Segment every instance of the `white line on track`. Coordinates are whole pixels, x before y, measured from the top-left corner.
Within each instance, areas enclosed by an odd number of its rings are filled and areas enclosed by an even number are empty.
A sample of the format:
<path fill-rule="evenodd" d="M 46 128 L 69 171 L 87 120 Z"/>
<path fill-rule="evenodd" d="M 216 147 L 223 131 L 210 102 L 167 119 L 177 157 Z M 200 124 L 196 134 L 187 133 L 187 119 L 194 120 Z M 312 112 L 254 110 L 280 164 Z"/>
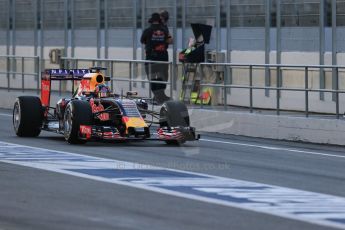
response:
<path fill-rule="evenodd" d="M 0 113 L 0 116 L 3 116 L 12 117 L 12 114 Z"/>
<path fill-rule="evenodd" d="M 339 155 L 323 153 L 319 152 L 309 151 L 294 149 L 277 147 L 261 145 L 248 144 L 244 143 L 227 141 L 222 141 L 207 139 L 203 139 L 203 138 L 199 140 L 201 141 L 217 143 L 220 143 L 225 144 L 242 146 L 251 147 L 260 148 L 268 150 L 275 150 L 293 152 L 298 153 L 302 153 L 314 155 L 324 156 L 340 158 L 345 158 L 345 155 Z"/>

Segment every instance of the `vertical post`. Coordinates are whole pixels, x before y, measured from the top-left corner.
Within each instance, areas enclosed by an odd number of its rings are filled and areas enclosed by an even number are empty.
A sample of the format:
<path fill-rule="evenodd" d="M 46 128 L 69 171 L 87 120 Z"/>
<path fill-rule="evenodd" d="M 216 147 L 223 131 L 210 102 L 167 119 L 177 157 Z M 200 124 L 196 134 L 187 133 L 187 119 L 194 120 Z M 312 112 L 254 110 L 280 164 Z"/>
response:
<path fill-rule="evenodd" d="M 41 0 L 40 3 L 40 55 L 39 55 L 41 60 L 40 67 L 41 70 L 45 68 L 44 53 L 44 1 Z M 61 85 L 61 82 L 60 83 Z"/>
<path fill-rule="evenodd" d="M 276 0 L 276 46 L 277 44 L 276 51 L 276 62 L 277 64 L 281 64 L 281 0 Z"/>
<path fill-rule="evenodd" d="M 220 52 L 221 48 L 220 49 L 221 43 L 221 36 L 220 19 L 220 0 L 216 0 L 216 7 L 215 5 L 216 9 L 216 51 L 217 53 Z M 218 62 L 217 57 L 218 59 L 218 55 L 216 55 L 216 62 Z"/>
<path fill-rule="evenodd" d="M 16 1 L 14 0 L 11 1 L 12 3 L 11 13 L 12 17 L 12 55 L 15 56 L 16 54 Z M 11 72 L 16 72 L 16 60 L 14 56 L 11 61 Z M 10 78 L 9 77 L 8 86 L 10 86 Z M 15 74 L 13 74 L 13 77 L 15 77 Z M 9 90 L 10 87 L 7 89 Z"/>
<path fill-rule="evenodd" d="M 325 43 L 325 34 L 324 29 L 325 31 L 324 24 L 325 19 L 324 15 L 325 11 L 324 6 L 324 0 L 320 0 L 319 13 L 319 63 L 320 65 L 324 65 L 324 61 Z M 325 76 L 324 69 L 322 68 L 320 68 L 320 80 L 319 78 L 320 84 L 320 89 L 325 89 Z M 320 92 L 320 100 L 324 100 L 324 92 Z"/>
<path fill-rule="evenodd" d="M 71 91 L 72 95 L 74 95 L 75 89 L 75 85 L 74 74 L 72 74 L 72 93 Z"/>
<path fill-rule="evenodd" d="M 8 6 L 7 5 L 8 9 L 7 25 L 6 32 L 6 56 L 7 54 L 6 63 L 6 72 L 7 83 L 9 82 L 10 78 L 10 73 L 9 75 L 10 69 L 10 59 L 9 57 L 10 53 L 10 49 L 11 41 L 10 43 L 11 37 L 11 28 L 13 28 L 13 25 L 11 25 L 12 17 L 12 10 L 13 4 L 12 6 L 12 1 L 8 0 L 7 2 Z"/>
<path fill-rule="evenodd" d="M 34 15 L 33 13 L 34 21 L 34 56 L 37 56 L 38 54 L 38 22 L 39 24 L 38 19 L 38 0 L 34 0 L 33 3 L 33 7 Z"/>
<path fill-rule="evenodd" d="M 215 3 L 215 11 L 216 13 L 215 18 L 216 36 L 215 42 L 216 48 L 216 63 L 218 63 L 218 54 L 220 51 L 220 36 L 221 38 L 220 31 L 220 0 L 216 0 Z M 216 72 L 216 82 L 219 83 L 220 81 L 220 73 L 218 72 Z M 225 96 L 223 100 L 225 107 Z M 218 87 L 217 90 L 218 92 Z M 218 67 L 217 65 L 216 67 Z"/>
<path fill-rule="evenodd" d="M 337 30 L 336 26 L 337 26 L 336 22 L 337 14 L 336 15 L 337 9 L 336 4 L 336 0 L 332 0 L 332 11 L 331 9 L 332 15 L 332 66 L 337 65 L 337 47 L 336 30 Z M 332 88 L 335 89 L 337 83 L 336 82 L 336 75 L 334 67 L 332 70 Z M 332 100 L 335 101 L 336 99 L 336 94 L 334 93 L 332 93 Z"/>
<path fill-rule="evenodd" d="M 203 92 L 203 85 L 201 84 L 204 84 L 203 79 L 204 71 L 203 73 L 204 68 L 203 64 L 201 64 L 199 65 L 200 71 L 200 90 L 198 91 Z M 201 108 L 203 108 L 203 104 L 204 104 L 203 100 L 201 100 Z"/>
<path fill-rule="evenodd" d="M 9 60 L 10 60 L 8 57 L 7 68 L 7 88 L 9 92 L 10 90 L 10 71 L 11 73 L 10 64 Z"/>
<path fill-rule="evenodd" d="M 35 58 L 35 71 L 37 78 L 37 94 L 39 94 L 40 88 L 40 73 L 41 75 L 39 68 L 40 63 L 40 59 L 37 55 Z"/>
<path fill-rule="evenodd" d="M 63 54 L 66 58 L 68 55 L 68 11 L 69 9 L 68 4 L 68 0 L 64 0 L 64 54 Z M 63 67 L 66 68 L 67 66 L 67 60 L 64 60 L 64 62 Z"/>
<path fill-rule="evenodd" d="M 231 1 L 229 0 L 230 1 L 226 1 L 226 26 L 227 30 L 226 34 L 227 42 L 227 62 L 230 63 L 231 61 Z"/>
<path fill-rule="evenodd" d="M 276 38 L 277 47 L 276 54 L 276 62 L 277 64 L 281 64 L 281 2 L 280 0 L 276 0 Z M 279 79 L 280 83 L 283 83 L 282 82 L 282 74 L 280 69 L 279 72 L 277 68 L 278 74 L 277 72 L 277 76 Z M 280 84 L 279 87 L 283 86 Z M 277 96 L 280 97 L 280 94 Z"/>
<path fill-rule="evenodd" d="M 78 69 L 79 62 L 77 58 L 74 62 L 74 68 L 77 69 Z M 74 88 L 74 81 L 72 81 L 72 84 Z M 74 89 L 73 88 L 72 93 L 74 93 Z"/>
<path fill-rule="evenodd" d="M 336 106 L 336 118 L 339 119 L 339 81 L 338 76 L 339 70 L 337 66 L 335 69 L 335 81 L 336 85 L 335 83 L 336 96 L 335 100 Z"/>
<path fill-rule="evenodd" d="M 112 60 L 110 63 L 111 67 L 110 65 L 111 70 L 110 68 L 111 85 L 111 89 L 114 90 L 113 86 L 114 82 L 113 84 L 114 79 L 113 75 L 114 71 L 114 63 Z"/>
<path fill-rule="evenodd" d="M 169 77 L 172 78 L 173 80 L 177 79 L 177 66 L 176 62 L 177 52 L 177 1 L 173 1 L 173 50 L 172 71 L 172 75 Z M 174 85 L 174 89 L 176 89 L 176 85 Z"/>
<path fill-rule="evenodd" d="M 277 80 L 276 89 L 277 87 L 276 92 L 276 111 L 277 115 L 280 115 L 280 84 L 281 86 L 279 74 L 280 70 L 280 66 L 277 66 L 277 74 L 276 76 Z"/>
<path fill-rule="evenodd" d="M 8 1 L 8 7 L 9 7 L 7 23 L 7 36 L 6 43 L 7 41 L 6 54 L 8 55 L 10 55 L 10 50 L 11 30 L 11 18 L 13 17 L 12 12 L 12 7 L 13 7 L 11 3 L 13 1 Z M 7 83 L 9 84 L 10 78 L 10 60 L 9 56 L 6 59 L 6 70 L 7 74 L 6 75 L 7 79 Z"/>
<path fill-rule="evenodd" d="M 215 4 L 216 10 L 216 49 L 216 63 L 218 63 L 219 62 L 218 57 L 219 52 L 220 54 L 221 46 L 221 36 L 220 17 L 220 0 L 216 0 L 216 6 Z M 226 96 L 226 88 L 224 85 L 223 91 L 223 97 L 224 109 L 226 109 L 226 103 L 227 105 Z M 216 72 L 217 80 L 218 83 L 220 80 L 220 72 Z M 226 86 L 225 75 L 223 81 L 224 83 Z M 216 66 L 216 68 L 219 68 L 219 66 Z M 225 74 L 225 72 L 223 73 Z M 202 94 L 202 91 L 201 92 Z"/>
<path fill-rule="evenodd" d="M 132 34 L 133 40 L 132 39 L 133 51 L 133 59 L 136 60 L 137 58 L 137 44 L 138 40 L 137 31 L 137 0 L 132 0 L 133 8 L 133 26 Z"/>
<path fill-rule="evenodd" d="M 226 73 L 225 69 L 228 69 L 226 68 L 228 67 L 223 65 L 224 69 L 224 78 L 223 82 L 224 86 L 223 92 L 224 102 L 224 110 L 228 109 L 227 108 L 227 84 L 226 77 L 225 73 Z"/>
<path fill-rule="evenodd" d="M 16 53 L 16 4 L 15 0 L 12 0 L 11 2 L 12 4 L 11 11 L 10 15 L 11 13 L 12 21 L 12 55 L 15 55 Z"/>
<path fill-rule="evenodd" d="M 183 48 L 186 41 L 186 16 L 187 0 L 182 0 L 182 16 L 181 14 L 182 18 L 182 46 Z M 176 39 L 178 38 L 173 38 Z"/>
<path fill-rule="evenodd" d="M 70 10 L 71 26 L 71 58 L 74 58 L 75 54 L 75 1 L 71 0 L 70 3 Z"/>
<path fill-rule="evenodd" d="M 138 7 L 137 0 L 133 0 L 133 59 L 136 60 L 137 60 L 138 39 L 137 24 L 138 23 L 137 16 L 137 11 Z M 136 62 L 131 64 L 134 64 L 134 67 L 132 67 L 132 78 L 136 77 L 138 75 L 138 71 L 137 64 Z M 132 82 L 131 86 L 132 84 L 135 88 L 136 86 L 136 82 Z"/>
<path fill-rule="evenodd" d="M 8 3 L 8 7 L 6 8 L 9 8 L 7 17 L 6 30 L 6 55 L 10 55 L 10 40 L 11 38 L 10 39 L 11 24 L 10 26 L 11 20 L 11 11 L 12 5 L 11 7 L 11 2 L 8 0 L 7 3 Z"/>
<path fill-rule="evenodd" d="M 152 64 L 154 64 L 150 62 L 149 64 L 148 62 L 148 73 L 149 87 L 149 98 L 152 98 L 151 87 L 152 73 L 151 75 L 152 71 Z"/>
<path fill-rule="evenodd" d="M 226 34 L 227 40 L 227 63 L 231 63 L 231 1 L 229 0 L 227 1 L 226 2 L 226 26 L 227 30 Z M 225 79 L 227 84 L 232 84 L 232 67 L 227 67 L 226 70 L 226 75 Z M 227 93 L 231 93 L 231 88 L 227 88 Z"/>
<path fill-rule="evenodd" d="M 109 30 L 108 17 L 108 0 L 104 0 L 104 55 L 105 59 L 108 59 L 109 55 L 109 33 L 108 28 Z"/>
<path fill-rule="evenodd" d="M 271 6 L 271 2 L 270 0 L 266 0 L 265 9 L 265 64 L 269 64 L 270 62 L 270 25 L 271 25 L 270 21 L 271 17 L 270 18 L 271 9 L 270 11 Z M 270 75 L 270 71 L 269 67 L 265 67 L 265 86 L 270 86 L 271 82 Z M 265 91 L 265 96 L 269 97 L 269 91 L 267 88 Z"/>
<path fill-rule="evenodd" d="M 227 93 L 229 93 L 229 95 L 230 95 L 232 87 L 233 82 L 232 79 L 232 75 L 234 66 L 231 64 L 230 65 L 228 69 L 227 68 L 228 78 L 228 82 L 227 84 L 229 85 Z M 231 103 L 232 102 L 229 102 L 229 106 Z M 229 100 L 231 98 L 230 96 Z"/>
<path fill-rule="evenodd" d="M 97 35 L 96 34 L 97 44 L 97 59 L 100 59 L 101 43 L 101 11 L 101 0 L 97 0 L 96 3 L 96 19 L 97 27 L 96 31 Z M 98 60 L 97 65 L 98 66 L 102 65 L 101 64 Z"/>
<path fill-rule="evenodd" d="M 250 65 L 249 68 L 249 85 L 250 89 L 249 87 L 250 93 L 250 113 L 254 112 L 253 111 L 253 87 L 252 89 L 253 85 L 253 69 L 252 67 L 254 66 Z"/>
<path fill-rule="evenodd" d="M 103 0 L 103 4 L 104 12 L 103 11 L 104 17 L 104 58 L 107 59 L 109 58 L 109 25 L 108 20 L 109 16 L 108 15 L 109 1 L 107 0 Z M 109 75 L 110 67 L 110 63 L 111 62 L 107 61 L 105 63 L 107 70 L 106 69 L 106 74 Z"/>
<path fill-rule="evenodd" d="M 142 33 L 145 29 L 146 23 L 146 0 L 141 0 L 141 27 Z M 141 49 L 142 53 L 141 51 L 142 60 L 146 59 L 145 58 L 145 47 L 142 43 Z M 142 80 L 146 79 L 145 78 L 145 67 L 146 63 L 144 63 L 144 68 L 142 68 Z M 146 87 L 144 82 L 142 82 L 142 88 L 144 88 Z M 148 78 L 150 77 L 148 76 L 147 76 Z"/>
<path fill-rule="evenodd" d="M 174 78 L 170 77 L 169 81 L 170 83 L 170 98 L 173 99 L 173 79 Z M 172 63 L 171 61 L 169 64 L 169 66 L 170 76 L 173 76 L 172 73 L 173 68 Z"/>
<path fill-rule="evenodd" d="M 304 70 L 305 74 L 305 116 L 308 117 L 309 115 L 309 92 L 308 71 L 309 71 L 307 65 Z"/>
<path fill-rule="evenodd" d="M 142 33 L 145 29 L 146 23 L 146 0 L 141 0 L 141 27 Z M 142 59 L 146 58 L 145 57 L 145 49 L 143 44 L 142 46 Z"/>
<path fill-rule="evenodd" d="M 133 64 L 130 60 L 129 65 L 129 91 L 132 91 L 132 85 L 133 73 L 132 64 Z"/>
<path fill-rule="evenodd" d="M 7 78 L 7 82 L 8 90 L 9 92 L 10 86 L 10 70 L 11 72 L 10 63 L 10 59 L 11 58 L 7 57 L 7 61 L 6 65 L 7 63 L 6 67 L 7 71 L 6 69 L 7 75 L 6 73 Z"/>
<path fill-rule="evenodd" d="M 25 67 L 24 62 L 25 61 L 23 56 L 22 58 L 21 56 L 21 68 L 22 72 L 21 70 L 22 84 L 22 92 L 24 92 L 24 71 Z"/>

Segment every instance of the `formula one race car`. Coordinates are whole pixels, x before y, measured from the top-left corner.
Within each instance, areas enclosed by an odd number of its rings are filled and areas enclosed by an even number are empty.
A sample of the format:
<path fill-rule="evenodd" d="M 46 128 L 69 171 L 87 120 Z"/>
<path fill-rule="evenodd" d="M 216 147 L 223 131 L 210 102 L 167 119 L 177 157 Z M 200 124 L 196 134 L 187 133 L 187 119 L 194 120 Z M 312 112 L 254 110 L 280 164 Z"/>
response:
<path fill-rule="evenodd" d="M 150 100 L 138 97 L 136 92 L 127 92 L 126 96 L 114 94 L 110 90 L 106 83 L 111 80 L 100 71 L 105 69 L 97 67 L 89 69 L 48 69 L 42 74 L 41 83 L 41 98 L 33 96 L 21 96 L 16 99 L 13 111 L 13 122 L 15 133 L 21 137 L 35 137 L 39 135 L 42 130 L 50 131 L 63 134 L 67 142 L 74 144 L 84 143 L 89 140 L 116 140 L 139 139 L 162 140 L 169 144 L 180 144 L 186 141 L 198 140 L 199 136 L 195 132 L 194 128 L 190 127 L 190 123 L 188 111 L 185 105 L 178 101 L 168 101 L 164 103 L 158 111 L 148 109 Z M 54 107 L 50 107 L 51 85 L 51 81 L 72 81 L 72 90 L 73 94 L 71 98 L 63 98 L 58 101 Z M 152 127 L 150 130 L 151 124 L 157 124 L 157 131 L 151 133 Z M 74 83 L 79 81 L 79 87 L 74 91 Z"/>

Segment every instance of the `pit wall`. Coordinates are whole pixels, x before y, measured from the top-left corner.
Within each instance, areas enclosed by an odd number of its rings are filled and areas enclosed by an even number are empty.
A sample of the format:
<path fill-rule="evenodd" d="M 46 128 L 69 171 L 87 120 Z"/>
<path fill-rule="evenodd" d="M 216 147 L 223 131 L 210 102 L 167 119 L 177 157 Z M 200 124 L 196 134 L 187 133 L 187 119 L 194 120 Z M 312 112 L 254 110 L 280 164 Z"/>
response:
<path fill-rule="evenodd" d="M 196 127 L 198 131 L 213 132 L 229 134 L 265 138 L 282 140 L 297 141 L 325 144 L 345 145 L 345 124 L 344 120 L 297 117 L 255 114 L 223 111 L 215 111 L 209 110 L 195 109 L 189 111 L 191 118 L 191 125 Z"/>

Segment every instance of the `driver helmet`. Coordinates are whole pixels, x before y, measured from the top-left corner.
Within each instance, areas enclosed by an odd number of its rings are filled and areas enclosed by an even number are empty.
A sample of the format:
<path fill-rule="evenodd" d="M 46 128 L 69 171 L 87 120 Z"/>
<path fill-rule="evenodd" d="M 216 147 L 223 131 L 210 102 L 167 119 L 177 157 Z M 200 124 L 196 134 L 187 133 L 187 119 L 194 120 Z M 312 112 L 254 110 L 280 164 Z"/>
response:
<path fill-rule="evenodd" d="M 95 89 L 95 93 L 99 98 L 108 97 L 110 96 L 111 92 L 108 86 L 102 83 L 103 84 L 98 84 Z"/>

